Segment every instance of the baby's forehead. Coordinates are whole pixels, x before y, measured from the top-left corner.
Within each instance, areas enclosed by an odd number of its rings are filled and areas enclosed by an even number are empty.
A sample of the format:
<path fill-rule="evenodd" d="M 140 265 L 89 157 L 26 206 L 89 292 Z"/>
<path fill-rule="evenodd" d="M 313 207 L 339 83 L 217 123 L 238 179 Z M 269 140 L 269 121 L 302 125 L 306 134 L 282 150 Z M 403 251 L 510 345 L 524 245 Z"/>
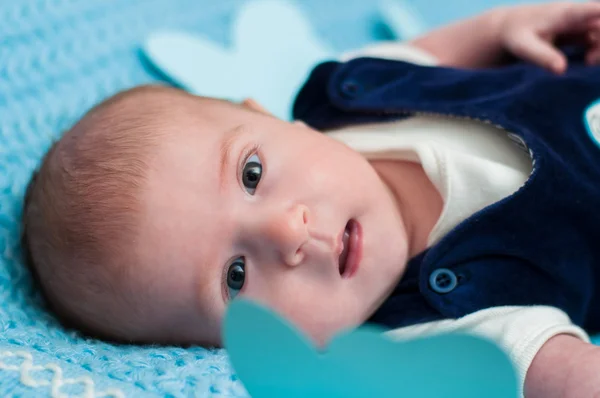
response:
<path fill-rule="evenodd" d="M 227 124 L 229 119 L 241 110 L 229 102 L 194 96 L 176 89 L 161 88 L 135 89 L 130 92 L 120 93 L 89 111 L 73 129 L 71 135 L 80 142 L 90 141 L 100 141 L 114 139 L 123 140 L 134 140 L 143 136 L 156 138 L 158 146 L 166 139 L 182 135 L 187 140 L 190 133 L 204 135 L 207 139 L 216 134 Z"/>
<path fill-rule="evenodd" d="M 172 122 L 187 115 L 196 115 L 209 114 L 217 106 L 227 104 L 227 101 L 220 101 L 209 98 L 196 96 L 179 89 L 163 86 L 141 86 L 115 94 L 94 107 L 81 119 L 90 123 L 105 121 L 109 119 L 115 123 L 146 124 L 152 121 L 159 123 L 162 119 Z"/>

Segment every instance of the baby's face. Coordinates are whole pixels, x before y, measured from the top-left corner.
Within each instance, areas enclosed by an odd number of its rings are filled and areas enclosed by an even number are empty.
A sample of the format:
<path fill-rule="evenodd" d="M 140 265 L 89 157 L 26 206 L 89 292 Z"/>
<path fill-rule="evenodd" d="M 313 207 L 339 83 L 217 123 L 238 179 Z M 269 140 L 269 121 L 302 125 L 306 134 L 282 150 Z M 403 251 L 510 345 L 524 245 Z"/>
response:
<path fill-rule="evenodd" d="M 221 320 L 231 299 L 242 297 L 264 304 L 286 317 L 316 341 L 322 343 L 339 330 L 361 324 L 378 307 L 398 281 L 407 259 L 406 235 L 397 206 L 390 192 L 366 159 L 340 142 L 300 124 L 287 123 L 265 114 L 221 101 L 209 101 L 199 113 L 191 111 L 166 128 L 168 134 L 152 163 L 144 198 L 145 220 L 135 248 L 141 264 L 138 272 L 144 274 L 151 292 L 147 303 L 159 318 L 167 311 L 178 313 L 177 327 L 188 328 L 192 340 L 205 344 L 221 345 Z"/>

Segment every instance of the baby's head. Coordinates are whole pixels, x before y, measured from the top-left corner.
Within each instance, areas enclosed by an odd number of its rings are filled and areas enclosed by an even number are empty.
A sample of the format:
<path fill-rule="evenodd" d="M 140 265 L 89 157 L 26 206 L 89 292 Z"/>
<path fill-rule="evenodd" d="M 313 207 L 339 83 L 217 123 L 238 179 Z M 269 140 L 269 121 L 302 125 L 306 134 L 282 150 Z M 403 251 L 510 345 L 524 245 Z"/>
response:
<path fill-rule="evenodd" d="M 407 257 L 406 234 L 392 194 L 365 158 L 342 143 L 299 123 L 289 123 L 272 117 L 251 100 L 242 104 L 194 96 L 179 90 L 159 86 L 137 88 L 119 94 L 91 110 L 51 148 L 29 188 L 24 211 L 24 242 L 32 269 L 51 308 L 67 323 L 90 334 L 118 341 L 221 345 L 221 321 L 228 302 L 236 296 L 249 298 L 270 307 L 287 317 L 317 341 L 323 341 L 339 330 L 363 323 L 395 286 Z"/>

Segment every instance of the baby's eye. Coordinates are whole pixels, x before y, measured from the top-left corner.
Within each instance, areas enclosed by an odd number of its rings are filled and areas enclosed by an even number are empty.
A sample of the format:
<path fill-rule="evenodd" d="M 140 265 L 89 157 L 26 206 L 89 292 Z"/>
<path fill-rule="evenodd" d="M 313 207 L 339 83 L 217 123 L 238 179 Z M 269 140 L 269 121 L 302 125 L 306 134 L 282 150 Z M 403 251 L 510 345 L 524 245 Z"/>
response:
<path fill-rule="evenodd" d="M 247 159 L 242 171 L 242 182 L 244 186 L 249 194 L 254 195 L 256 188 L 260 181 L 262 173 L 262 164 L 257 154 L 254 154 Z"/>
<path fill-rule="evenodd" d="M 228 290 L 229 298 L 232 299 L 240 292 L 243 287 L 245 280 L 245 261 L 243 257 L 238 257 L 229 267 L 227 273 L 226 281 Z"/>

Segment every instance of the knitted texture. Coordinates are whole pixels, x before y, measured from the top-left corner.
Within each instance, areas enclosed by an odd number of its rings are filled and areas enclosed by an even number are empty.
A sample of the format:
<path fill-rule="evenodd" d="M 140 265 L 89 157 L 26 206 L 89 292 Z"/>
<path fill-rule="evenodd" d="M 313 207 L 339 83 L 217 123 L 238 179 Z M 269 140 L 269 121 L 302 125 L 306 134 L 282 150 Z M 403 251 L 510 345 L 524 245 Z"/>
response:
<path fill-rule="evenodd" d="M 32 172 L 51 143 L 95 103 L 125 88 L 162 79 L 140 55 L 140 44 L 154 30 L 166 28 L 198 33 L 227 47 L 231 20 L 241 0 L 0 0 L 0 377 L 0 396 L 64 396 L 77 393 L 87 397 L 102 396 L 247 396 L 245 391 L 235 376 L 222 350 L 119 346 L 82 338 L 75 333 L 66 331 L 44 310 L 21 260 L 19 249 L 19 221 L 24 190 Z M 368 0 L 345 0 L 342 8 L 337 0 L 304 0 L 296 2 L 314 22 L 317 32 L 335 48 L 340 51 L 364 44 L 374 38 L 372 18 L 375 14 L 375 2 Z"/>

